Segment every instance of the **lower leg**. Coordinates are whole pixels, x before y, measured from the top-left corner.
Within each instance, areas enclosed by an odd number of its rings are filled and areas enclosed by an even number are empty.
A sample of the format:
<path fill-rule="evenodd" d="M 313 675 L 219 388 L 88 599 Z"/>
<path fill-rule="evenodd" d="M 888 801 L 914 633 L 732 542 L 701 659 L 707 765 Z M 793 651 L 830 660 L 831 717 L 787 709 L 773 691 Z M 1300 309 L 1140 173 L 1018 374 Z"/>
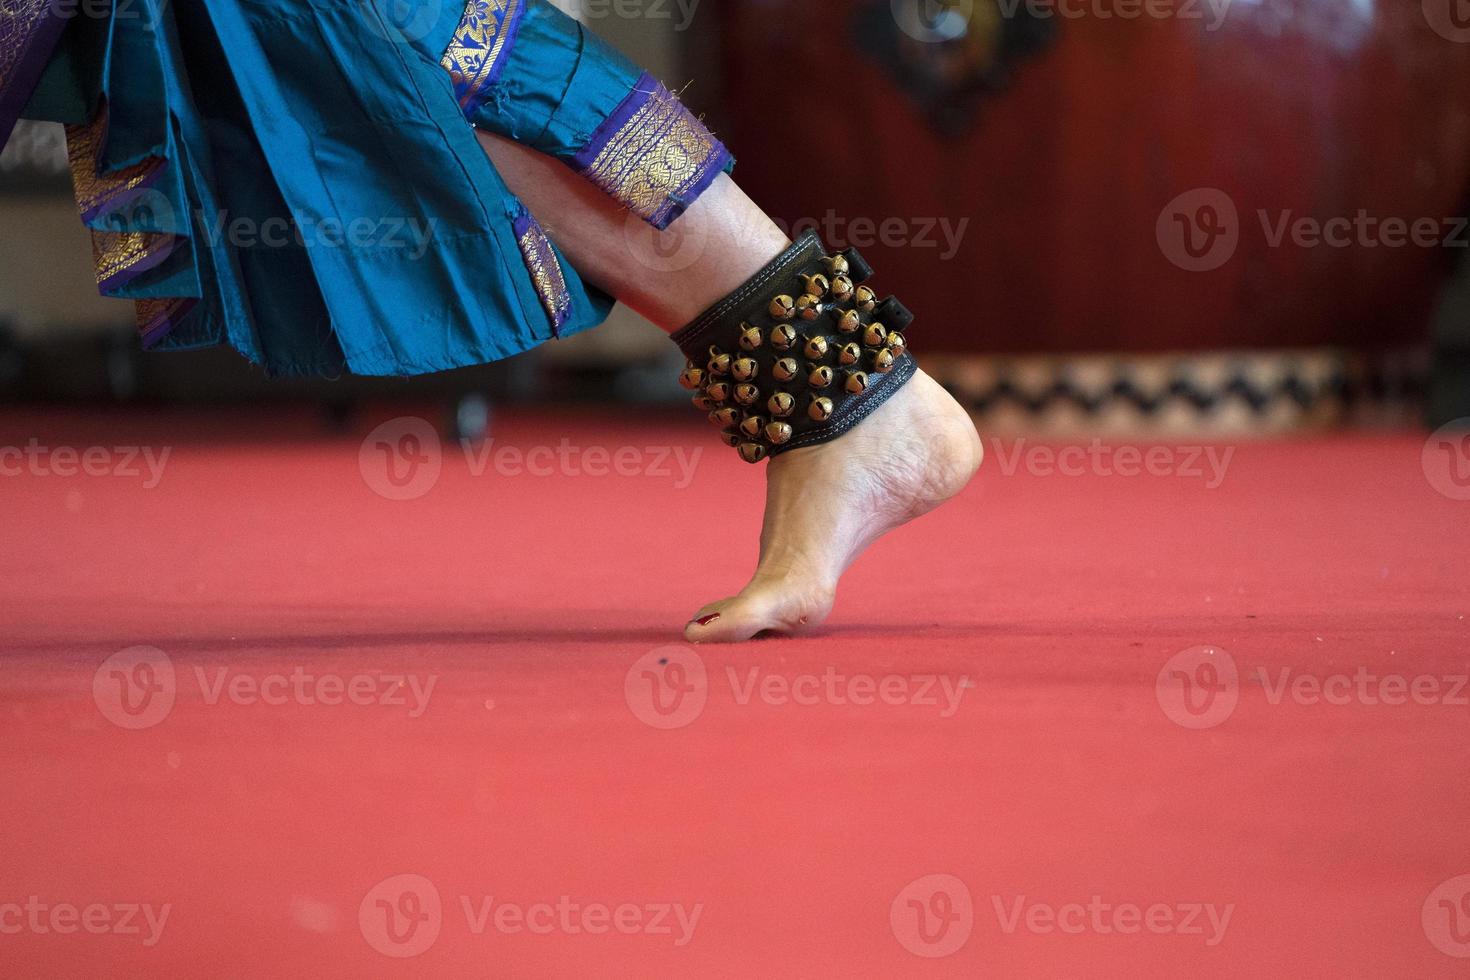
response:
<path fill-rule="evenodd" d="M 938 384 L 921 371 L 853 429 L 835 440 L 785 452 L 767 463 L 767 496 L 758 567 L 750 582 L 736 595 L 706 605 L 685 629 L 691 641 L 741 641 L 764 631 L 795 633 L 819 624 L 830 611 L 839 577 L 864 549 L 883 534 L 937 506 L 961 490 L 981 463 L 981 445 L 967 414 Z M 510 141 L 482 135 L 481 140 L 509 187 L 528 206 L 584 278 L 633 307 L 667 332 L 674 332 L 758 272 L 789 243 L 787 236 L 724 174 L 669 230 L 660 232 L 643 223 L 558 162 Z"/>

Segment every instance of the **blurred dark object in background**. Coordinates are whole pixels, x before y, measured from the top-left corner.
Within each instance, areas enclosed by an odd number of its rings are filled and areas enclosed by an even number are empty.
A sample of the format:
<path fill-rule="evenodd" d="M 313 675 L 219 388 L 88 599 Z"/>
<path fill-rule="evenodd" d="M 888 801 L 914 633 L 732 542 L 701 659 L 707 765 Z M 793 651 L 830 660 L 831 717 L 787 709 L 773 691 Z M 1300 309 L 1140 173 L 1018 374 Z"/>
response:
<path fill-rule="evenodd" d="M 740 156 L 737 178 L 792 234 L 814 225 L 832 247 L 859 246 L 917 315 L 925 366 L 964 399 L 987 428 L 1276 431 L 1305 426 L 1470 417 L 1470 231 L 1470 30 L 1436 14 L 1435 3 L 1319 0 L 725 0 L 702 7 L 686 29 L 653 17 L 596 19 L 591 25 L 676 84 Z M 94 297 L 85 234 L 75 219 L 59 127 L 22 128 L 0 159 L 0 318 L 15 328 L 0 344 L 0 400 L 321 401 L 330 419 L 342 419 L 364 398 L 439 396 L 453 425 L 473 424 L 483 405 L 522 401 L 682 402 L 675 351 L 650 327 L 620 309 L 616 324 L 507 362 L 418 380 L 269 380 L 229 351 L 143 355 L 131 331 L 131 309 Z M 1384 242 L 1384 222 L 1430 222 L 1439 238 L 1429 244 Z"/>
<path fill-rule="evenodd" d="M 1458 222 L 1470 189 L 1470 47 L 1440 33 L 1421 4 L 1339 0 L 1125 3 L 1066 0 L 767 0 L 719 5 L 723 91 L 707 108 L 742 160 L 737 174 L 754 197 L 793 227 L 831 221 L 836 245 L 859 244 L 920 317 L 925 350 L 986 352 L 1156 351 L 1319 346 L 1377 347 L 1426 342 L 1428 318 L 1444 276 L 1443 247 L 1462 255 L 1469 236 Z M 1009 83 L 975 102 L 968 127 L 937 130 L 900 72 L 870 56 L 874 46 L 932 47 L 935 61 L 972 56 L 978 73 L 1002 71 Z M 1361 212 L 1370 221 L 1429 219 L 1452 241 L 1440 247 L 1386 245 L 1354 226 L 1347 244 L 1296 245 L 1295 222 L 1355 221 Z M 1174 218 L 1201 222 L 1191 230 L 1223 260 L 1204 272 L 1179 267 L 1161 239 Z M 1017 21 L 1049 12 L 1056 37 L 1018 57 L 1005 54 Z M 934 219 L 970 220 L 952 257 L 920 238 Z M 894 218 L 893 235 L 868 243 L 872 226 Z M 941 103 L 955 95 L 934 85 L 929 100 Z M 925 37 L 892 38 L 915 23 Z"/>

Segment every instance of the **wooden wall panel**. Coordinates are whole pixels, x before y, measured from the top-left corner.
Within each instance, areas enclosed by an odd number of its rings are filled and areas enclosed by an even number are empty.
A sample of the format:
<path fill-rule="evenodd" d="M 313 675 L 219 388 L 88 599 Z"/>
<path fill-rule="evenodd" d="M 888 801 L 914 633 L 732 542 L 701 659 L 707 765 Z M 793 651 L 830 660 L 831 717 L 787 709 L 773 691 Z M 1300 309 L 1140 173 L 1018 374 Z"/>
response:
<path fill-rule="evenodd" d="M 1420 338 L 1434 290 L 1459 249 L 1270 245 L 1256 212 L 1323 219 L 1356 216 L 1447 219 L 1464 213 L 1470 191 L 1470 43 L 1455 43 L 1432 29 L 1418 0 L 1234 0 L 1215 29 L 1209 7 L 1195 5 L 1202 18 L 1104 19 L 1094 13 L 1127 0 L 1072 0 L 1081 17 L 1054 19 L 1051 45 L 1017 63 L 1008 86 L 983 100 L 969 128 L 957 136 L 940 135 L 874 50 L 876 34 L 856 28 L 867 5 L 846 0 L 722 0 L 719 10 L 720 97 L 707 108 L 741 160 L 737 178 L 769 210 L 787 222 L 835 213 L 850 218 L 971 221 L 955 259 L 941 263 L 934 248 L 869 246 L 881 279 L 921 315 L 925 347 L 957 351 L 1165 350 L 1334 344 L 1378 346 Z M 1186 271 L 1169 262 L 1156 237 L 1156 222 L 1169 201 L 1194 188 L 1219 188 L 1237 208 L 1238 244 L 1230 258 L 1213 271 Z"/>

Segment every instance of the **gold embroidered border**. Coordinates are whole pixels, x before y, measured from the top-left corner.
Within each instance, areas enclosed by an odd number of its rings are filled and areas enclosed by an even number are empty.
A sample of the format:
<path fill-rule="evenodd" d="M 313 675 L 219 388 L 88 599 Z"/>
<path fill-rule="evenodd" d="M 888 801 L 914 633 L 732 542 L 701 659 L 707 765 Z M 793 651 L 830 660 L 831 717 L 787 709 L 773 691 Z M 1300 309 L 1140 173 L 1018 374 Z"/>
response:
<path fill-rule="evenodd" d="M 552 321 L 553 327 L 558 329 L 567 320 L 571 306 L 571 299 L 560 263 L 551 244 L 538 224 L 532 221 L 520 235 L 518 240 L 521 252 L 543 305 Z"/>
<path fill-rule="evenodd" d="M 26 50 L 38 23 L 50 13 L 51 0 L 3 0 L 0 4 L 0 89 L 5 88 Z"/>
<path fill-rule="evenodd" d="M 671 93 L 660 85 L 642 108 L 610 138 L 583 175 L 646 220 L 657 223 L 676 203 L 671 199 L 682 195 L 698 182 L 711 162 L 718 141 Z"/>
<path fill-rule="evenodd" d="M 468 0 L 461 20 L 441 61 L 442 66 L 449 70 L 459 93 L 461 106 L 466 108 L 492 79 L 504 53 L 523 0 Z"/>
<path fill-rule="evenodd" d="M 174 244 L 174 236 L 162 233 L 130 232 L 107 232 L 93 230 L 91 236 L 98 286 L 105 291 L 115 278 L 134 270 L 140 273 L 160 261 Z"/>
<path fill-rule="evenodd" d="M 163 158 L 151 158 L 117 172 L 99 173 L 99 160 L 107 125 L 107 113 L 104 107 L 89 124 L 66 126 L 67 149 L 74 192 L 79 212 L 87 219 L 103 210 L 114 200 L 138 189 L 153 180 L 165 164 Z"/>

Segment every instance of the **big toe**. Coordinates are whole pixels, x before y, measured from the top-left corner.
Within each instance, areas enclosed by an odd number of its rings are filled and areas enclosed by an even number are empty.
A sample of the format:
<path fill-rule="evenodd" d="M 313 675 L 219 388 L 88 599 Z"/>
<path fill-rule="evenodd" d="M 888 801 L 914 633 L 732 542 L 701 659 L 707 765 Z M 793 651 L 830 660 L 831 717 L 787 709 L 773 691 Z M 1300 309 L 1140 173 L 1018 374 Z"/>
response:
<path fill-rule="evenodd" d="M 828 603 L 819 609 L 807 602 L 795 602 L 766 589 L 748 588 L 738 596 L 707 606 L 686 626 L 685 639 L 694 643 L 742 642 L 763 633 L 795 634 L 818 625 L 825 617 Z"/>

